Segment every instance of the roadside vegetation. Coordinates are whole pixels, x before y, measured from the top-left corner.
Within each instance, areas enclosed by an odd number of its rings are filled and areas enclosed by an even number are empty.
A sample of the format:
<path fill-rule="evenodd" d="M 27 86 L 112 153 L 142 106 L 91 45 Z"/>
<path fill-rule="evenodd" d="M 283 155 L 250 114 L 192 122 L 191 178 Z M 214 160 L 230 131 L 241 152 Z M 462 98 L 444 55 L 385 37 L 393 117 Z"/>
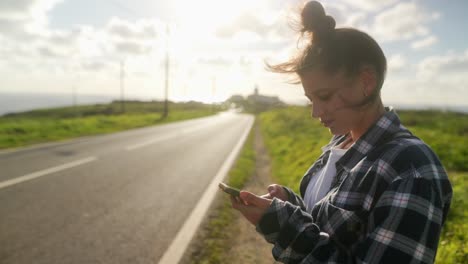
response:
<path fill-rule="evenodd" d="M 468 135 L 468 115 L 449 112 L 427 111 L 398 111 L 404 125 L 433 148 L 446 168 L 454 190 L 454 195 L 449 215 L 442 234 L 437 255 L 436 263 L 468 263 L 468 257 L 468 214 L 468 146 L 466 139 Z M 266 146 L 272 159 L 272 176 L 277 182 L 292 187 L 297 193 L 299 190 L 299 183 L 304 173 L 321 152 L 320 147 L 328 143 L 330 136 L 329 132 L 320 126 L 319 122 L 310 118 L 310 109 L 303 107 L 292 107 L 263 113 L 259 116 L 262 126 L 262 131 Z"/>
<path fill-rule="evenodd" d="M 101 104 L 37 110 L 13 114 L 8 114 L 0 117 L 0 149 L 7 148 L 24 146 L 38 143 L 68 139 L 76 137 L 108 133 L 129 129 L 195 118 L 215 114 L 221 108 L 196 102 L 180 103 L 169 103 L 169 115 L 163 119 L 163 102 L 148 102 L 126 101 L 124 110 L 120 102 L 116 101 L 108 104 Z"/>
<path fill-rule="evenodd" d="M 236 211 L 232 209 L 230 201 L 225 193 L 220 193 L 220 198 L 215 206 L 215 210 L 203 226 L 205 234 L 202 234 L 202 243 L 196 245 L 199 250 L 191 254 L 188 259 L 187 263 L 199 264 L 230 263 L 224 258 L 227 249 L 226 246 L 230 244 L 234 232 L 232 224 L 238 215 Z M 241 189 L 253 174 L 255 169 L 255 162 L 256 154 L 254 148 L 254 129 L 252 129 L 237 160 L 227 177 L 227 183 L 236 188 Z"/>

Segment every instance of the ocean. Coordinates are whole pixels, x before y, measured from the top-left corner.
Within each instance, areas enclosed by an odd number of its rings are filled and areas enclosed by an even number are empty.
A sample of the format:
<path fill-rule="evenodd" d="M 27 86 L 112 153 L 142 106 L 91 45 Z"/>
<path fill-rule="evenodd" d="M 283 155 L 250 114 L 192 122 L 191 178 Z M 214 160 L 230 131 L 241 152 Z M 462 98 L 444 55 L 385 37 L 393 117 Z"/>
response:
<path fill-rule="evenodd" d="M 11 93 L 0 93 L 0 116 L 9 113 L 21 112 L 31 110 L 43 108 L 49 108 L 69 106 L 73 106 L 74 102 L 72 94 L 55 94 Z M 115 97 L 102 95 L 80 95 L 76 97 L 76 103 L 80 105 L 102 103 L 108 103 L 114 100 L 119 100 Z"/>
<path fill-rule="evenodd" d="M 21 112 L 31 110 L 43 108 L 51 108 L 56 107 L 71 106 L 74 104 L 72 95 L 68 94 L 20 93 L 0 93 L 0 116 L 9 113 Z M 404 105 L 396 103 L 391 104 L 396 110 L 401 109 L 435 109 L 439 110 L 460 112 L 464 113 L 468 113 L 468 106 L 440 105 Z M 79 105 L 102 103 L 108 103 L 114 100 L 119 100 L 118 96 L 102 95 L 84 95 L 80 94 L 76 99 L 76 103 Z M 147 100 L 154 100 L 152 97 Z"/>

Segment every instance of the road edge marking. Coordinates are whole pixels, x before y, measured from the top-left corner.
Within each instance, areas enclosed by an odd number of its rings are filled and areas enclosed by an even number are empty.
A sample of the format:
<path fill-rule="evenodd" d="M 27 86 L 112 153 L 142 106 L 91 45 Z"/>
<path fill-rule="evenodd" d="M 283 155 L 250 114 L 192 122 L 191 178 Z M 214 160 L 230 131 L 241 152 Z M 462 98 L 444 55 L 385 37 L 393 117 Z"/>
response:
<path fill-rule="evenodd" d="M 156 138 L 142 142 L 136 144 L 130 145 L 125 148 L 127 151 L 131 151 L 144 147 L 148 146 L 155 143 L 173 138 L 177 136 L 178 135 L 168 135 L 158 138 Z"/>
<path fill-rule="evenodd" d="M 126 151 L 132 151 L 140 148 L 149 146 L 156 143 L 170 139 L 178 137 L 201 130 L 207 127 L 206 125 L 199 125 L 199 126 L 186 129 L 181 129 L 183 130 L 179 131 L 174 134 L 165 135 L 161 137 L 151 139 L 125 147 Z"/>
<path fill-rule="evenodd" d="M 74 167 L 87 163 L 91 162 L 96 160 L 98 158 L 91 156 L 93 157 L 89 157 L 71 162 L 60 165 L 39 171 L 38 171 L 8 180 L 1 182 L 0 183 L 0 189 L 8 187 L 17 184 L 27 181 L 35 179 L 46 175 L 49 174 L 57 172 Z"/>
<path fill-rule="evenodd" d="M 218 190 L 218 183 L 224 179 L 238 156 L 251 130 L 255 118 L 252 116 L 247 127 L 237 144 L 227 158 L 205 191 L 203 195 L 184 223 L 181 229 L 180 229 L 168 248 L 159 261 L 158 264 L 176 264 L 180 261 L 203 219 L 211 204 Z"/>

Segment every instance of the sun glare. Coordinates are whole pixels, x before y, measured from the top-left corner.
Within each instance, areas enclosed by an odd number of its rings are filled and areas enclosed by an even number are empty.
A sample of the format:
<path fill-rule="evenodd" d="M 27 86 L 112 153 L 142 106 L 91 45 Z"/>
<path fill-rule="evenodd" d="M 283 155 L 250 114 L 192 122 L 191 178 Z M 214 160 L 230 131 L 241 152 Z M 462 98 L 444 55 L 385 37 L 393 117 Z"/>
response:
<path fill-rule="evenodd" d="M 170 56 L 178 65 L 178 69 L 172 69 L 173 74 L 178 74 L 188 81 L 187 85 L 175 80 L 171 83 L 175 88 L 171 96 L 175 98 L 195 100 L 205 102 L 221 101 L 238 89 L 247 85 L 248 76 L 242 73 L 241 67 L 235 63 L 238 60 L 232 50 L 223 50 L 219 49 L 225 39 L 219 39 L 216 33 L 219 29 L 237 27 L 236 23 L 242 16 L 266 10 L 268 4 L 266 0 L 253 1 L 249 0 L 226 1 L 212 0 L 187 1 L 182 0 L 172 0 L 170 4 L 174 20 L 168 21 L 172 29 L 170 35 Z M 249 42 L 257 40 L 254 34 L 246 32 L 238 32 L 229 42 Z M 232 61 L 233 65 L 215 64 L 217 63 L 200 64 L 200 59 L 211 60 L 216 60 L 216 58 L 229 58 L 228 61 Z M 186 76 L 184 69 L 193 68 L 197 76 Z M 213 91 L 212 78 L 217 77 L 216 87 Z M 205 52 L 209 46 L 213 46 L 209 53 Z M 232 71 L 237 72 L 237 76 L 232 76 Z"/>
<path fill-rule="evenodd" d="M 171 2 L 172 7 L 175 17 L 176 23 L 180 23 L 184 26 L 190 25 L 193 30 L 210 30 L 212 31 L 219 27 L 233 22 L 237 18 L 243 14 L 259 8 L 260 3 L 265 1 L 238 0 L 234 1 L 204 0 L 194 1 L 176 0 Z"/>

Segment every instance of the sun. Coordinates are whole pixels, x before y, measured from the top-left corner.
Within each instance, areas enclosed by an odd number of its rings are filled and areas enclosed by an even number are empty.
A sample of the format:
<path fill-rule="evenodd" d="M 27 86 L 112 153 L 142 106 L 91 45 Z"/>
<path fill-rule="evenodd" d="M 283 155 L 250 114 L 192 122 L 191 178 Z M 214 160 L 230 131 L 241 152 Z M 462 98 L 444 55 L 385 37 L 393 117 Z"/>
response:
<path fill-rule="evenodd" d="M 231 1 L 209 0 L 188 1 L 184 0 L 174 0 L 170 2 L 170 4 L 174 14 L 174 21 L 186 27 L 188 26 L 194 30 L 198 30 L 202 31 L 207 30 L 214 30 L 219 27 L 233 22 L 238 17 L 247 12 L 251 12 L 259 7 L 260 2 L 265 2 L 263 1 L 241 0 Z"/>
<path fill-rule="evenodd" d="M 241 87 L 253 87 L 251 76 L 245 74 L 238 62 L 235 51 L 229 49 L 231 42 L 240 42 L 252 36 L 240 30 L 230 38 L 219 37 L 218 32 L 224 28 L 235 28 L 242 17 L 246 15 L 257 15 L 262 12 L 267 12 L 271 9 L 269 0 L 241 0 L 231 1 L 209 0 L 188 1 L 184 0 L 173 0 L 168 3 L 173 18 L 168 22 L 171 28 L 168 36 L 170 55 L 171 59 L 178 67 L 171 70 L 172 74 L 178 77 L 173 79 L 172 84 L 174 88 L 171 97 L 183 100 L 195 100 L 210 103 L 224 100 Z M 219 58 L 227 58 L 228 65 L 204 64 L 199 62 L 199 58 Z M 187 72 L 191 69 L 196 73 L 191 76 L 187 76 Z M 216 88 L 213 88 L 212 79 L 216 77 Z"/>

